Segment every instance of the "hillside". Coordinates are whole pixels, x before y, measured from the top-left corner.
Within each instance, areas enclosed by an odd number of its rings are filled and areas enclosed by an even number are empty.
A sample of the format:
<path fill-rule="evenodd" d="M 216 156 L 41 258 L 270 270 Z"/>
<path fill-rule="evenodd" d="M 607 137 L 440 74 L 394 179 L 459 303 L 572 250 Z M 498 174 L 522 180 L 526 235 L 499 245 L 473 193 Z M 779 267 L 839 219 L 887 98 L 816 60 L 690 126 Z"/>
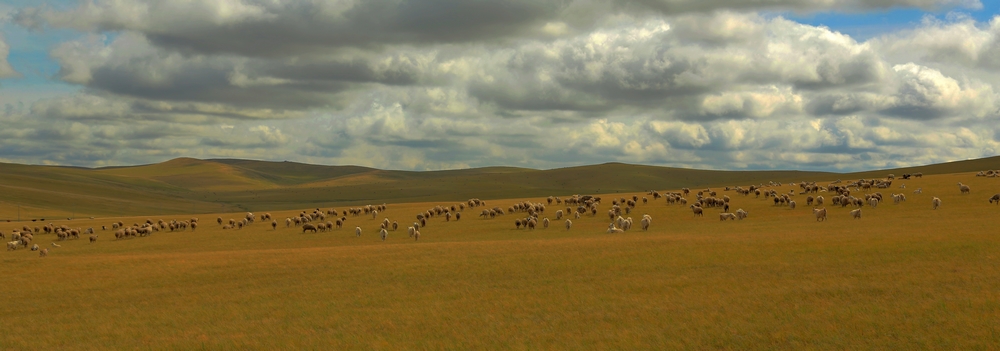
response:
<path fill-rule="evenodd" d="M 296 163 L 230 159 L 209 159 L 180 158 L 157 164 L 93 169 L 69 167 L 0 164 L 0 220 L 22 218 L 70 217 L 218 212 L 222 211 L 295 209 L 360 204 L 432 201 L 456 201 L 472 198 L 508 198 L 587 193 L 606 193 L 677 189 L 684 187 L 716 187 L 790 181 L 871 178 L 903 173 L 948 174 L 1000 168 L 1000 157 L 987 158 L 915 167 L 852 173 L 837 173 L 790 171 L 714 171 L 613 163 L 546 170 L 539 170 L 511 167 L 499 167 L 421 172 L 384 170 L 355 166 L 330 166 Z"/>

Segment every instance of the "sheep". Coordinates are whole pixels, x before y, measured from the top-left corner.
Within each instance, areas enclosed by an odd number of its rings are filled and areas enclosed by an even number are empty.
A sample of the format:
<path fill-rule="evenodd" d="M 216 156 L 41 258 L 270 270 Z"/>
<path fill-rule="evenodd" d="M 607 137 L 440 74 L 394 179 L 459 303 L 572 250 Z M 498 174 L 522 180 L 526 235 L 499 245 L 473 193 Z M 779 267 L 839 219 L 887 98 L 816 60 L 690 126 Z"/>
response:
<path fill-rule="evenodd" d="M 48 254 L 48 249 L 46 248 L 47 249 L 42 249 L 39 254 L 40 257 L 46 257 Z"/>
<path fill-rule="evenodd" d="M 362 231 L 361 227 L 356 227 L 355 231 L 356 233 L 356 237 L 360 237 L 362 235 Z"/>
<path fill-rule="evenodd" d="M 827 217 L 827 211 L 825 207 L 824 208 L 814 209 L 813 211 L 817 221 L 825 221 Z"/>
<path fill-rule="evenodd" d="M 998 193 L 994 195 L 989 199 L 990 204 L 991 203 L 995 203 L 999 205 L 1000 205 L 1000 193 Z M 0 237 L 2 237 L 1 235 Z"/>
<path fill-rule="evenodd" d="M 615 223 L 610 223 L 608 228 L 607 233 L 624 233 L 624 230 L 623 230 L 619 228 L 615 227 Z"/>
<path fill-rule="evenodd" d="M 380 236 L 382 241 L 384 241 L 387 239 L 388 231 L 384 228 L 380 230 Z"/>
<path fill-rule="evenodd" d="M 932 205 L 934 210 L 938 209 L 941 205 L 941 199 L 937 198 L 938 197 L 933 197 L 932 201 Z"/>
<path fill-rule="evenodd" d="M 694 217 L 695 216 L 704 216 L 703 211 L 703 210 L 701 207 L 693 205 L 691 205 L 690 208 L 692 209 Z"/>
<path fill-rule="evenodd" d="M 410 226 L 407 230 L 409 237 L 413 237 L 416 230 L 414 227 Z"/>
<path fill-rule="evenodd" d="M 649 228 L 651 222 L 651 218 L 647 216 L 644 216 L 640 222 L 641 228 L 643 231 L 647 231 Z"/>
<path fill-rule="evenodd" d="M 790 208 L 790 209 L 794 210 L 796 206 L 796 202 L 794 201 L 789 201 L 788 204 Z"/>
<path fill-rule="evenodd" d="M 735 213 L 736 217 L 738 220 L 742 220 L 748 217 L 748 212 L 740 208 Z"/>
<path fill-rule="evenodd" d="M 460 220 L 461 216 L 461 212 L 456 212 L 455 215 L 455 219 L 456 221 Z"/>
<path fill-rule="evenodd" d="M 37 244 L 33 244 L 30 250 L 33 251 L 37 251 L 39 250 L 39 246 Z"/>
<path fill-rule="evenodd" d="M 562 217 L 564 213 L 563 210 L 558 210 L 555 212 L 555 216 L 556 220 L 560 220 Z"/>
<path fill-rule="evenodd" d="M 960 182 L 959 181 L 958 185 L 962 194 L 970 194 L 970 187 L 967 185 L 965 185 Z"/>
<path fill-rule="evenodd" d="M 543 223 L 543 228 L 548 228 L 550 223 L 550 222 L 548 218 L 543 218 L 542 225 Z"/>
<path fill-rule="evenodd" d="M 737 216 L 733 213 L 720 213 L 720 221 L 731 220 L 736 220 L 737 218 Z"/>
<path fill-rule="evenodd" d="M 420 233 L 419 230 L 414 230 L 414 232 L 413 236 L 416 242 L 417 241 L 418 241 L 420 237 Z"/>
<path fill-rule="evenodd" d="M 850 211 L 850 215 L 855 219 L 860 219 L 862 215 L 862 210 L 863 209 L 860 208 Z"/>
<path fill-rule="evenodd" d="M 19 244 L 19 242 L 17 241 L 12 241 L 7 243 L 7 249 L 8 251 L 12 250 L 16 250 Z"/>
<path fill-rule="evenodd" d="M 302 226 L 302 232 L 304 233 L 307 231 L 311 231 L 314 233 L 316 233 L 318 229 L 317 226 L 307 223 Z"/>
<path fill-rule="evenodd" d="M 98 235 L 91 235 L 89 238 L 89 242 L 92 243 L 96 242 L 98 238 Z M 58 247 L 59 246 L 53 245 L 54 246 Z M 54 242 L 53 244 L 55 244 Z"/>

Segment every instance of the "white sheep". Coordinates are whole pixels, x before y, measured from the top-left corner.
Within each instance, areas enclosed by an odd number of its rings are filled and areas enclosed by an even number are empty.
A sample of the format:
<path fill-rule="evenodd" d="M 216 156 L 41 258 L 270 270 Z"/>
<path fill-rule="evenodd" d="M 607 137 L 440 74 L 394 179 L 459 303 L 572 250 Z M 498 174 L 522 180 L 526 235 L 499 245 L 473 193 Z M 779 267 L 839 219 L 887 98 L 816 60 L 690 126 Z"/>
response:
<path fill-rule="evenodd" d="M 817 221 L 825 221 L 827 218 L 827 212 L 826 208 L 821 208 L 817 209 L 814 209 L 813 211 Z"/>
<path fill-rule="evenodd" d="M 610 223 L 608 228 L 607 233 L 622 233 L 625 231 L 621 229 L 620 229 L 615 226 L 615 223 L 611 222 L 613 223 Z"/>
<path fill-rule="evenodd" d="M 565 222 L 565 226 L 566 230 L 570 230 L 572 225 L 572 221 L 569 219 L 568 218 Z"/>
<path fill-rule="evenodd" d="M 37 251 L 39 250 L 39 246 L 37 244 L 33 244 L 31 248 L 31 251 Z"/>
<path fill-rule="evenodd" d="M 932 205 L 934 210 L 938 209 L 941 205 L 941 199 L 937 198 L 938 197 L 933 197 L 932 201 Z"/>
<path fill-rule="evenodd" d="M 862 210 L 863 209 L 860 208 L 850 211 L 850 215 L 855 219 L 861 219 L 862 215 Z"/>
<path fill-rule="evenodd" d="M 543 223 L 543 228 L 548 228 L 550 223 L 550 222 L 548 218 L 543 218 L 542 225 Z"/>
<path fill-rule="evenodd" d="M 731 220 L 736 220 L 737 218 L 737 216 L 733 213 L 720 213 L 720 221 Z"/>
<path fill-rule="evenodd" d="M 967 185 L 965 185 L 960 182 L 959 181 L 958 185 L 962 194 L 969 194 L 970 192 L 970 187 Z"/>
<path fill-rule="evenodd" d="M 384 228 L 380 230 L 380 236 L 382 241 L 384 241 L 387 239 L 388 231 Z"/>
<path fill-rule="evenodd" d="M 564 213 L 563 210 L 558 210 L 555 212 L 555 216 L 556 220 L 557 220 L 561 219 Z"/>
<path fill-rule="evenodd" d="M 356 227 L 356 231 L 355 229 L 356 235 L 358 237 L 360 237 L 362 233 L 362 231 L 361 227 Z"/>
<path fill-rule="evenodd" d="M 8 251 L 12 250 L 16 250 L 19 244 L 19 242 L 17 241 L 11 241 L 7 243 L 7 249 Z"/>
<path fill-rule="evenodd" d="M 735 212 L 735 216 L 736 214 L 738 220 L 742 220 L 748 217 L 748 212 L 740 208 Z"/>
<path fill-rule="evenodd" d="M 644 216 L 640 222 L 641 228 L 643 231 L 647 231 L 649 228 L 651 221 L 651 217 L 645 216 Z"/>
<path fill-rule="evenodd" d="M 415 241 L 418 241 L 420 237 L 420 233 L 419 230 L 415 230 L 414 233 L 413 238 L 414 236 Z"/>

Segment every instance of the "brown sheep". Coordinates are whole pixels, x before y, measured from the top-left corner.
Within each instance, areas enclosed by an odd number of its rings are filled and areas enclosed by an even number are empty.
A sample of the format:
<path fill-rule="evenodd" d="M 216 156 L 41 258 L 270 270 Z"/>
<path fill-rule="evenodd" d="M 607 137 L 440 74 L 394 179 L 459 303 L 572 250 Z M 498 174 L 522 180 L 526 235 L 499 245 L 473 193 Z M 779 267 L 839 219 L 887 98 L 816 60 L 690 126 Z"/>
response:
<path fill-rule="evenodd" d="M 46 248 L 47 249 L 42 249 L 40 252 L 40 257 L 46 257 L 48 254 L 48 249 Z"/>
<path fill-rule="evenodd" d="M 98 238 L 98 235 L 91 235 L 89 238 L 89 242 L 92 243 L 96 242 Z"/>
<path fill-rule="evenodd" d="M 317 227 L 316 226 L 312 224 L 307 223 L 302 226 L 303 232 L 304 233 L 307 231 L 311 231 L 314 233 L 318 232 L 317 231 Z"/>

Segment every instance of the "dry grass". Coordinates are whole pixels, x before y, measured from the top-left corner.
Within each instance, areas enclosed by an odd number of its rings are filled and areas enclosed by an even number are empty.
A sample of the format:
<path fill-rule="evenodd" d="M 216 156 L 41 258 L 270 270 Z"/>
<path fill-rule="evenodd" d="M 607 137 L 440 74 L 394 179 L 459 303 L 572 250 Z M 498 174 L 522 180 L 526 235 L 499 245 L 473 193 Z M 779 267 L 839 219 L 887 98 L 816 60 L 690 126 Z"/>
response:
<path fill-rule="evenodd" d="M 513 214 L 486 221 L 475 217 L 479 210 L 466 210 L 460 222 L 434 217 L 415 243 L 404 232 L 418 212 L 442 203 L 391 204 L 385 214 L 403 227 L 383 242 L 376 237 L 380 218 L 350 217 L 344 229 L 314 234 L 284 226 L 283 219 L 299 211 L 272 212 L 280 222 L 277 232 L 260 222 L 242 230 L 221 230 L 213 215 L 199 215 L 201 226 L 196 232 L 157 233 L 150 237 L 115 241 L 110 231 L 103 231 L 95 245 L 83 240 L 64 241 L 45 258 L 24 249 L 0 255 L 7 272 L 0 294 L 8 300 L 3 321 L 8 333 L 0 341 L 0 349 L 734 349 L 991 349 L 1000 343 L 1000 255 L 995 220 L 999 208 L 986 200 L 1000 189 L 1000 181 L 955 173 L 906 181 L 907 189 L 886 189 L 881 192 L 906 191 L 907 203 L 865 207 L 863 220 L 850 220 L 847 209 L 828 205 L 830 219 L 817 224 L 800 194 L 796 210 L 773 206 L 771 201 L 721 192 L 733 198 L 733 207 L 750 211 L 748 220 L 719 222 L 716 209 L 707 209 L 705 218 L 694 218 L 689 209 L 658 201 L 639 206 L 631 217 L 649 213 L 654 219 L 651 230 L 608 235 L 605 212 L 615 194 L 605 195 L 598 217 L 584 216 L 567 232 L 558 220 L 549 229 L 515 230 Z M 146 216 L 54 222 L 82 228 L 145 221 Z M 489 206 L 507 206 L 522 199 L 488 200 Z M 959 195 L 958 181 L 971 185 L 972 195 Z M 48 247 L 54 235 L 39 235 L 35 242 Z M 943 199 L 942 209 L 931 210 L 932 195 Z M 148 216 L 152 219 L 187 219 L 191 216 Z M 365 228 L 362 238 L 354 238 L 354 226 Z M 552 219 L 559 206 L 552 205 L 544 215 Z M 239 219 L 242 212 L 220 216 Z M 15 226 L 0 225 L 6 234 Z"/>

